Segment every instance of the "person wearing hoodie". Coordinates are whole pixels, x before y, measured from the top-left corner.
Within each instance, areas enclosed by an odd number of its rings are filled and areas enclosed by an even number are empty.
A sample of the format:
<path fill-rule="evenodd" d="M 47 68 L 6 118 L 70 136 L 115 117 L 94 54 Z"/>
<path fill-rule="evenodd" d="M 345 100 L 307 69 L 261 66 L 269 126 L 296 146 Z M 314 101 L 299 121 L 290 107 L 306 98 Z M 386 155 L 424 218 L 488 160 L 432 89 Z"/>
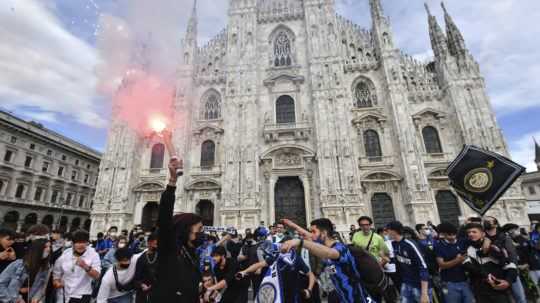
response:
<path fill-rule="evenodd" d="M 196 214 L 184 213 L 173 216 L 174 205 L 176 200 L 175 196 L 177 177 L 177 170 L 182 168 L 182 162 L 173 156 L 169 163 L 169 182 L 161 197 L 157 224 L 158 228 L 158 259 L 157 282 L 152 295 L 151 302 L 171 302 L 196 303 L 199 299 L 199 285 L 202 280 L 196 248 L 201 245 L 204 240 L 202 218 Z M 170 140 L 170 133 L 164 134 L 165 139 Z"/>

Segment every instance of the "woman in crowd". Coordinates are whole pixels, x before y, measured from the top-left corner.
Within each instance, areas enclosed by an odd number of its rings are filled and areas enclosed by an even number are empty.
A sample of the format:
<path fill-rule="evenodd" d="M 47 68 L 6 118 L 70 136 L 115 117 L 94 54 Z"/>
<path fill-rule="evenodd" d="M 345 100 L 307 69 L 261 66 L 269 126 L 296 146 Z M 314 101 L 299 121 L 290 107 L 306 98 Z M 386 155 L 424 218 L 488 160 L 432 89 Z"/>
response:
<path fill-rule="evenodd" d="M 203 243 L 202 220 L 198 215 L 187 213 L 180 214 L 173 217 L 177 176 L 177 169 L 182 168 L 182 163 L 176 158 L 172 158 L 168 166 L 170 175 L 166 190 L 162 194 L 159 206 L 158 227 L 158 256 L 157 282 L 153 293 L 151 302 L 173 302 L 194 303 L 199 302 L 199 284 L 202 280 L 199 268 L 199 261 L 195 249 Z"/>
<path fill-rule="evenodd" d="M 29 245 L 28 249 L 24 255 L 23 259 L 19 259 L 10 264 L 0 275 L 0 302 L 7 303 L 35 303 L 42 302 L 45 298 L 45 291 L 50 272 L 49 259 L 51 248 L 50 242 L 46 239 L 34 239 Z"/>

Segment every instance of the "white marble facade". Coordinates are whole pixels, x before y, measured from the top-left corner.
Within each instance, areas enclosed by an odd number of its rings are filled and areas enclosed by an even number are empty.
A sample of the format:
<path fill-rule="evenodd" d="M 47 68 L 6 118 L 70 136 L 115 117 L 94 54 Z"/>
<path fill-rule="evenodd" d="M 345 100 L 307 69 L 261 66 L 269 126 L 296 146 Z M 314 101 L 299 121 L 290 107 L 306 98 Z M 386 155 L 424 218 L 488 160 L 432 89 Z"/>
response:
<path fill-rule="evenodd" d="M 464 203 L 451 203 L 455 196 L 445 175 L 445 168 L 465 144 L 473 144 L 508 155 L 507 147 L 494 115 L 479 66 L 468 50 L 459 30 L 445 9 L 445 32 L 429 12 L 425 35 L 430 35 L 435 58 L 429 63 L 417 61 L 396 48 L 389 19 L 385 16 L 379 0 L 370 0 L 373 28 L 365 29 L 336 14 L 334 0 L 230 0 L 227 27 L 204 46 L 197 45 L 198 19 L 194 7 L 183 42 L 175 104 L 174 144 L 185 160 L 185 174 L 178 183 L 176 208 L 177 212 L 206 212 L 216 226 L 255 227 L 261 221 L 274 222 L 282 205 L 277 196 L 299 203 L 290 216 L 305 216 L 306 221 L 319 217 L 328 217 L 344 230 L 361 215 L 373 215 L 379 225 L 394 218 L 409 224 L 429 221 L 440 222 L 442 217 L 455 222 L 473 213 Z M 123 228 L 140 223 L 155 214 L 156 203 L 165 183 L 165 169 L 149 169 L 152 148 L 160 143 L 157 137 L 139 136 L 120 122 L 113 121 L 106 153 L 103 158 L 93 213 L 93 233 L 114 225 Z M 518 184 L 510 190 L 491 211 L 500 221 L 527 222 L 526 205 Z M 304 193 L 291 200 L 275 185 L 286 177 L 297 177 Z M 207 206 L 197 208 L 201 200 Z M 208 157 L 214 147 L 215 155 Z"/>

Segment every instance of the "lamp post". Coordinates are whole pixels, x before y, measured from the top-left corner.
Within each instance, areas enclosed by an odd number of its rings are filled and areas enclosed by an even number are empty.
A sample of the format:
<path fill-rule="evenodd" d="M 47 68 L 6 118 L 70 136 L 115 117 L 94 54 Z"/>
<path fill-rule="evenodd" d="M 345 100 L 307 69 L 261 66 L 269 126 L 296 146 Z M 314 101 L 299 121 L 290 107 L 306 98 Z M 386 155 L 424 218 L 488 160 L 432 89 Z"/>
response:
<path fill-rule="evenodd" d="M 64 207 L 68 205 L 64 204 L 65 200 L 63 197 L 60 197 L 59 200 L 60 214 L 59 218 L 57 222 L 56 229 L 59 230 L 60 230 L 61 222 L 63 215 L 64 211 Z"/>

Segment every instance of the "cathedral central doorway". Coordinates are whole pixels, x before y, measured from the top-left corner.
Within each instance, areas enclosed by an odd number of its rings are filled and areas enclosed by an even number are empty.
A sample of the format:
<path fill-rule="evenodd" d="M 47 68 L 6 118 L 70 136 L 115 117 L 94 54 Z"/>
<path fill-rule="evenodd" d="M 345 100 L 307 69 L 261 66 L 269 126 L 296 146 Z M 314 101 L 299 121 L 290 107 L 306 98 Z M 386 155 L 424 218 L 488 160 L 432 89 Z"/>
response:
<path fill-rule="evenodd" d="M 202 200 L 197 204 L 196 209 L 196 213 L 200 216 L 202 217 L 204 226 L 213 226 L 214 224 L 214 205 L 211 201 L 207 200 Z"/>
<path fill-rule="evenodd" d="M 144 231 L 149 231 L 156 226 L 158 218 L 159 212 L 159 207 L 157 202 L 148 202 L 144 207 L 142 211 L 142 216 L 141 225 Z"/>
<path fill-rule="evenodd" d="M 303 227 L 307 227 L 306 217 L 305 194 L 303 185 L 301 181 L 298 177 L 280 177 L 277 182 L 275 188 L 275 218 L 277 223 L 282 219 L 286 218 L 291 220 Z"/>

